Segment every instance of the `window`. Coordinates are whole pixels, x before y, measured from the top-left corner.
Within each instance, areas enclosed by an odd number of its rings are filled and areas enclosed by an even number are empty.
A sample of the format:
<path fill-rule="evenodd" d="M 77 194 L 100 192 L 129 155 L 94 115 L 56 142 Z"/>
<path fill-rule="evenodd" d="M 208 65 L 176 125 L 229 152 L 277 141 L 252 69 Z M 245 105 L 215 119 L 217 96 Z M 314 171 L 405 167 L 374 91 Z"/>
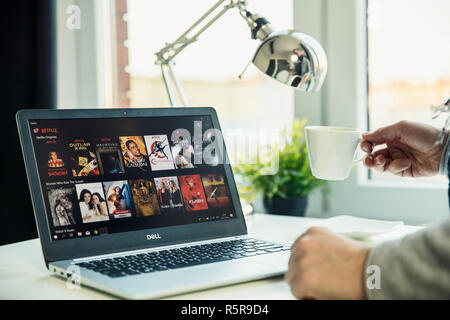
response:
<path fill-rule="evenodd" d="M 259 41 L 250 39 L 250 30 L 236 9 L 231 9 L 199 37 L 198 41 L 190 45 L 173 60 L 177 63 L 174 70 L 180 80 L 190 105 L 195 106 L 212 106 L 216 108 L 223 128 L 255 128 L 274 129 L 283 127 L 292 121 L 294 99 L 292 90 L 270 79 L 251 66 L 244 75 L 244 79 L 239 81 L 238 76 L 252 58 Z M 130 89 L 128 96 L 131 107 L 170 106 L 169 100 L 163 83 L 160 69 L 155 63 L 155 53 L 161 49 L 166 42 L 172 42 L 210 8 L 215 4 L 215 0 L 188 1 L 176 0 L 158 1 L 128 0 L 128 11 L 126 19 L 128 23 L 128 41 L 129 57 Z M 284 0 L 275 2 L 268 0 L 249 1 L 248 9 L 267 17 L 276 29 L 292 29 L 293 20 L 292 9 L 294 0 Z"/>
<path fill-rule="evenodd" d="M 128 74 L 125 69 L 128 64 L 128 51 L 125 45 L 127 34 L 127 24 L 122 18 L 126 11 L 126 0 L 56 0 L 57 22 L 57 75 L 58 81 L 57 108 L 91 108 L 120 106 L 126 108 L 129 104 L 126 96 L 129 89 L 129 83 Z"/>
<path fill-rule="evenodd" d="M 369 89 L 368 99 L 369 121 L 370 130 L 401 120 L 410 120 L 428 123 L 440 128 L 445 120 L 445 115 L 432 121 L 431 116 L 430 105 L 440 105 L 450 96 L 450 21 L 447 14 L 450 10 L 450 2 L 446 0 L 368 0 L 368 77 Z M 375 179 L 400 179 L 393 176 L 373 172 L 371 177 Z M 442 177 L 421 180 L 426 181 L 446 183 L 446 179 Z"/>
<path fill-rule="evenodd" d="M 153 1 L 131 0 L 62 0 L 57 2 L 58 30 L 58 108 L 109 107 L 158 107 L 170 105 L 159 68 L 155 63 L 156 54 L 166 43 L 174 40 L 218 1 L 212 0 L 185 1 L 181 0 Z M 212 106 L 216 108 L 223 128 L 279 129 L 291 123 L 294 116 L 294 94 L 292 90 L 262 74 L 251 64 L 242 81 L 237 78 L 252 58 L 260 41 L 251 39 L 250 30 L 236 9 L 231 9 L 200 36 L 199 40 L 186 48 L 175 60 L 175 72 L 179 78 L 191 106 Z M 267 17 L 277 30 L 293 28 L 293 0 L 283 0 L 275 2 L 268 0 L 249 1 L 248 9 Z M 215 13 L 229 2 L 225 1 Z M 77 24 L 71 26 L 76 18 Z"/>
<path fill-rule="evenodd" d="M 430 80 L 416 76 L 411 81 L 412 73 L 417 70 L 401 71 L 400 66 L 408 53 L 408 39 L 406 35 L 398 35 L 407 31 L 408 15 L 415 15 L 418 9 L 413 9 L 419 1 L 370 1 L 350 0 L 334 1 L 296 0 L 297 11 L 308 7 L 309 16 L 300 14 L 301 19 L 293 21 L 305 32 L 312 34 L 323 44 L 328 57 L 328 74 L 319 98 L 310 102 L 309 109 L 318 111 L 309 116 L 317 123 L 325 125 L 361 128 L 364 131 L 389 123 L 393 123 L 401 118 L 429 121 L 431 117 L 430 105 L 442 103 L 450 92 L 441 92 L 442 97 L 428 93 L 423 95 L 421 115 L 410 112 L 419 109 L 397 109 L 395 114 L 382 110 L 388 104 L 382 103 L 376 105 L 375 101 L 384 97 L 374 95 L 375 75 L 383 72 L 383 59 L 391 57 L 390 68 L 397 68 L 392 63 L 398 63 L 399 68 L 395 74 L 412 82 Z M 322 206 L 317 206 L 318 211 L 310 212 L 310 216 L 324 217 L 345 214 L 378 219 L 401 220 L 409 224 L 419 224 L 428 223 L 447 217 L 449 212 L 446 179 L 442 178 L 440 183 L 425 183 L 425 180 L 389 179 L 388 174 L 372 178 L 364 166 L 359 165 L 346 180 L 329 183 L 329 192 L 322 196 Z M 420 16 L 410 28 L 413 34 L 417 34 L 417 49 L 413 52 L 428 52 L 427 56 L 422 58 L 425 70 L 429 61 L 437 39 L 446 32 L 448 37 L 448 22 L 437 18 L 441 12 L 447 12 L 448 5 L 441 2 L 422 0 L 423 5 L 435 9 L 425 8 Z M 441 44 L 440 51 L 433 58 L 442 64 L 441 70 L 446 63 L 448 76 L 448 57 L 443 56 L 448 50 L 448 41 Z M 402 91 L 391 88 L 395 95 L 390 97 L 391 106 L 404 106 L 398 98 Z M 374 32 L 386 26 L 384 35 L 376 37 Z M 426 25 L 435 24 L 441 20 L 441 27 L 434 25 L 431 33 Z M 429 10 L 435 11 L 435 21 L 423 20 L 430 19 Z M 433 73 L 432 84 L 444 73 Z M 429 31 L 424 36 L 420 28 L 424 28 Z M 441 126 L 445 119 L 441 119 L 436 125 Z M 404 6 L 398 6 L 393 3 L 403 2 Z M 375 45 L 379 51 L 370 51 Z M 372 2 L 379 6 L 370 8 Z M 389 79 L 381 76 L 377 80 Z"/>

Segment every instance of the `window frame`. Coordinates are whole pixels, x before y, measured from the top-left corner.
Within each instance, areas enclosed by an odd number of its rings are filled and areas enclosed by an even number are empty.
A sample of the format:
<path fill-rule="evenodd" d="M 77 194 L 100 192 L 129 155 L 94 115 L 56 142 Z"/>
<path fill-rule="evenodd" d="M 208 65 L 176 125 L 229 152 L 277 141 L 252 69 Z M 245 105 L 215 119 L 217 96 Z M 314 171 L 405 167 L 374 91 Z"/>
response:
<path fill-rule="evenodd" d="M 105 37 L 105 35 L 115 35 L 115 0 L 60 0 L 56 2 L 57 24 L 57 108 L 103 108 L 117 106 L 117 57 L 115 53 L 116 43 L 116 37 Z M 71 4 L 77 6 L 80 10 L 80 29 L 69 29 L 66 24 L 70 14 L 66 11 Z"/>
<path fill-rule="evenodd" d="M 328 74 L 321 91 L 316 96 L 308 97 L 301 93 L 296 93 L 295 115 L 299 117 L 308 117 L 308 123 L 312 125 L 317 124 L 361 128 L 364 132 L 369 129 L 368 116 L 367 31 L 367 1 L 355 0 L 342 0 L 338 1 L 328 0 L 296 0 L 294 11 L 294 25 L 298 30 L 315 36 L 324 47 L 328 57 Z M 447 187 L 439 184 L 404 181 L 386 181 L 369 179 L 368 170 L 362 165 L 358 165 L 346 181 L 330 183 L 328 192 L 312 195 L 313 204 L 306 213 L 310 216 L 323 217 L 346 214 L 370 218 L 392 220 L 401 220 L 409 224 L 419 224 L 430 223 L 448 216 L 449 210 Z"/>

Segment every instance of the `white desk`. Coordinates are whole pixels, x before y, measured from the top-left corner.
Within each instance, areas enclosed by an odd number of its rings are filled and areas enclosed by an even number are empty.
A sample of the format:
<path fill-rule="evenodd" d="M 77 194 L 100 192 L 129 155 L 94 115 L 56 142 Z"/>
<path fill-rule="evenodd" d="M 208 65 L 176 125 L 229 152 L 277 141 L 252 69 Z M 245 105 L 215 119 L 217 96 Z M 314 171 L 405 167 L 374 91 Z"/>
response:
<path fill-rule="evenodd" d="M 68 289 L 64 280 L 50 274 L 45 267 L 39 240 L 35 239 L 0 247 L 0 299 L 115 299 L 113 297 L 94 290 L 83 287 L 79 289 Z M 253 299 L 257 300 L 268 299 L 294 299 L 290 292 L 289 286 L 284 282 L 283 277 L 279 277 L 241 284 L 171 297 L 175 299 L 220 299 Z M 310 226 L 316 223 L 320 219 L 290 217 L 261 214 L 256 214 L 247 218 L 249 235 L 258 238 L 263 238 L 289 245 Z M 415 231 L 421 227 L 405 226 L 400 230 L 374 237 L 369 242 L 373 244 L 381 241 L 398 238 Z"/>

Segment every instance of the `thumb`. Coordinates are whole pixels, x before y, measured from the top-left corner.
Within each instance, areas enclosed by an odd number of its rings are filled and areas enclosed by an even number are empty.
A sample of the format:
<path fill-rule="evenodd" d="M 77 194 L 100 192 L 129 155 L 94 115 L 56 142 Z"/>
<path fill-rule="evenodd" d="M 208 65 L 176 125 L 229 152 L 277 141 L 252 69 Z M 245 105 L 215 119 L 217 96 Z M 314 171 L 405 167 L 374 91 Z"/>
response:
<path fill-rule="evenodd" d="M 395 125 L 388 126 L 380 128 L 372 132 L 368 133 L 363 133 L 362 136 L 364 140 L 378 144 L 381 144 L 390 141 L 396 140 L 397 138 L 400 134 L 400 130 L 399 126 L 395 124 Z"/>

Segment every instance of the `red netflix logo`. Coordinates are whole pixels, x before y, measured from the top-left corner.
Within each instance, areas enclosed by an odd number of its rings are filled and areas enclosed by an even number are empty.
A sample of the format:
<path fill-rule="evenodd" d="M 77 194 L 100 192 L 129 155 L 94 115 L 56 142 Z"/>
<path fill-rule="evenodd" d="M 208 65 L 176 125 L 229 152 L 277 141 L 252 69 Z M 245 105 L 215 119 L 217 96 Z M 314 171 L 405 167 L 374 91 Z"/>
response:
<path fill-rule="evenodd" d="M 41 133 L 57 133 L 57 128 L 43 128 L 42 130 L 41 128 Z"/>

